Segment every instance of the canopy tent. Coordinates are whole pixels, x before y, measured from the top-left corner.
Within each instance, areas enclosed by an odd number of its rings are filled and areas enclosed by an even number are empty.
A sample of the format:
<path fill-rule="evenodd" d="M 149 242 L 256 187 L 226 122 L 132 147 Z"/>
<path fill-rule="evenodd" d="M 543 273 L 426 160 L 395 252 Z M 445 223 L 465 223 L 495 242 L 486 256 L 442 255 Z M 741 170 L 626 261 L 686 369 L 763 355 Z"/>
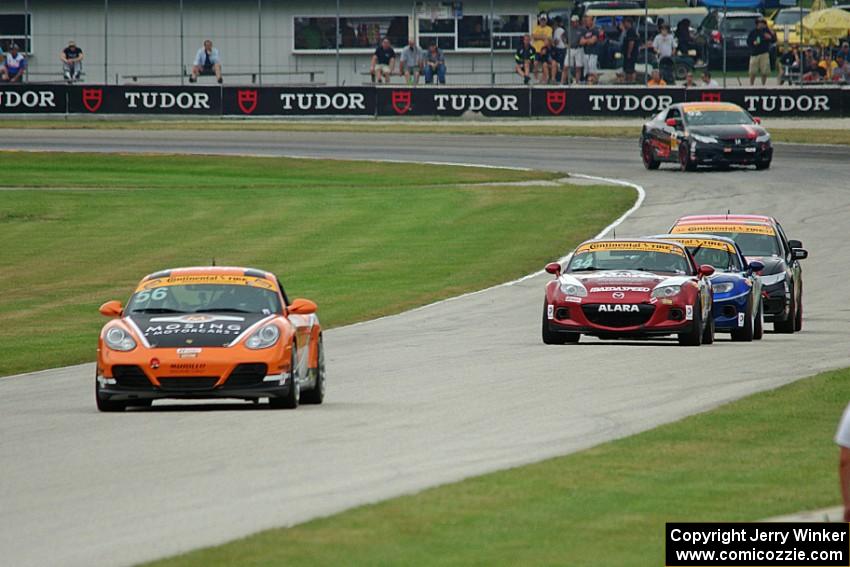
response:
<path fill-rule="evenodd" d="M 850 13 L 838 8 L 829 8 L 812 12 L 803 18 L 803 26 L 807 36 L 812 38 L 814 42 L 823 45 L 833 44 L 850 35 Z"/>
<path fill-rule="evenodd" d="M 762 7 L 762 0 L 703 0 L 702 5 L 710 9 L 718 9 L 723 10 L 724 8 L 729 11 L 742 10 L 751 10 Z"/>

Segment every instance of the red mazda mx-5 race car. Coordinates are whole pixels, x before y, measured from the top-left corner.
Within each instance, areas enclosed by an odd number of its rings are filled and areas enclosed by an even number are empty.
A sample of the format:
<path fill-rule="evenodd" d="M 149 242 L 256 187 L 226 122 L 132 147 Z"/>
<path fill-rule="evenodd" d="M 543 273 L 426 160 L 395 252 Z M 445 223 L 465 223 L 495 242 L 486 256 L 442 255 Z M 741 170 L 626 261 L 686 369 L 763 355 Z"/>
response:
<path fill-rule="evenodd" d="M 689 251 L 680 243 L 651 239 L 612 239 L 588 241 L 578 246 L 564 270 L 558 262 L 547 265 L 545 270 L 557 277 L 547 284 L 542 317 L 542 337 L 545 344 L 578 343 L 582 334 L 606 338 L 642 338 L 677 334 L 679 344 L 694 346 L 712 343 L 714 338 L 714 321 L 712 315 L 712 288 L 708 277 L 715 271 L 710 265 L 699 266 Z"/>

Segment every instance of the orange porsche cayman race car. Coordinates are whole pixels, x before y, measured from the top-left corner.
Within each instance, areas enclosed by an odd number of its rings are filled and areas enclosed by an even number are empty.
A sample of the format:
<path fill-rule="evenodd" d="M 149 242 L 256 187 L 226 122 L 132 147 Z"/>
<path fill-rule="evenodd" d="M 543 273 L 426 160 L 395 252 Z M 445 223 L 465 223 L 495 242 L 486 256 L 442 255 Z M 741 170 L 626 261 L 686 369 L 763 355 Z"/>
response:
<path fill-rule="evenodd" d="M 98 343 L 95 394 L 99 411 L 122 411 L 129 406 L 150 406 L 156 398 L 237 398 L 256 401 L 268 397 L 271 408 L 295 408 L 301 403 L 322 404 L 325 391 L 325 370 L 321 328 L 314 303 L 304 299 L 289 300 L 278 278 L 271 273 L 259 270 L 229 267 L 196 267 L 167 270 L 151 274 L 141 280 L 125 308 L 116 300 L 101 305 L 100 313 L 113 319 L 102 328 Z"/>

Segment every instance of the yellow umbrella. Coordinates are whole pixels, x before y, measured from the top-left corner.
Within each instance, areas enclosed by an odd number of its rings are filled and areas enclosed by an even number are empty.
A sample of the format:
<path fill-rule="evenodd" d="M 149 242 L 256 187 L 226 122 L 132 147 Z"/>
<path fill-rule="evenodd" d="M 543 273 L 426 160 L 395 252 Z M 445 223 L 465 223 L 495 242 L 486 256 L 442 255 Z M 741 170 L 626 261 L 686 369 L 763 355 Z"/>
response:
<path fill-rule="evenodd" d="M 813 38 L 818 43 L 828 44 L 841 39 L 850 34 L 850 13 L 838 8 L 829 8 L 820 10 L 814 11 L 804 17 L 803 21 L 803 25 L 806 35 Z"/>
<path fill-rule="evenodd" d="M 822 10 L 827 8 L 826 0 L 813 0 L 813 1 L 810 8 L 811 12 Z"/>

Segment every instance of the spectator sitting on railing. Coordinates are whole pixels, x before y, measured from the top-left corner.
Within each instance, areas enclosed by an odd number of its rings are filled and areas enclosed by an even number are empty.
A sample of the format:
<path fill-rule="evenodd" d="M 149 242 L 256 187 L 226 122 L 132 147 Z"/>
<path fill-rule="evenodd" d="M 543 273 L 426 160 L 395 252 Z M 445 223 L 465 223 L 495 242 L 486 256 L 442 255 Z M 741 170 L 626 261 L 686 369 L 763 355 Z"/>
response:
<path fill-rule="evenodd" d="M 66 47 L 60 53 L 60 59 L 63 65 L 63 73 L 65 80 L 69 83 L 80 80 L 80 76 L 82 71 L 82 63 L 84 56 L 82 49 L 77 46 L 75 41 L 71 40 Z"/>
<path fill-rule="evenodd" d="M 832 70 L 832 82 L 850 83 L 850 64 L 842 53 L 839 52 L 836 56 L 835 61 L 835 65 Z"/>
<path fill-rule="evenodd" d="M 695 82 L 694 77 L 692 72 L 688 71 L 686 74 L 685 80 L 683 86 L 686 88 L 694 88 L 698 86 Z"/>
<path fill-rule="evenodd" d="M 190 83 L 196 82 L 199 75 L 209 75 L 214 74 L 219 85 L 223 82 L 222 76 L 221 61 L 219 50 L 213 46 L 212 41 L 208 39 L 203 42 L 203 47 L 198 50 L 195 58 L 191 75 L 189 79 Z"/>
<path fill-rule="evenodd" d="M 780 85 L 787 81 L 791 83 L 791 75 L 800 72 L 800 66 L 801 62 L 800 57 L 799 50 L 797 45 L 792 45 L 790 49 L 785 51 L 777 60 L 777 70 Z"/>
<path fill-rule="evenodd" d="M 531 44 L 529 35 L 522 35 L 522 43 L 515 53 L 515 70 L 518 75 L 523 78 L 524 84 L 529 84 L 531 77 L 531 67 L 536 58 L 536 50 Z"/>
<path fill-rule="evenodd" d="M 375 82 L 388 84 L 394 67 L 396 55 L 388 38 L 384 37 L 371 58 L 371 66 L 370 71 Z"/>
<path fill-rule="evenodd" d="M 808 48 L 805 53 L 803 67 L 803 76 L 802 78 L 804 82 L 820 82 L 826 75 L 826 69 L 818 64 L 818 60 L 813 48 Z"/>
<path fill-rule="evenodd" d="M 444 54 L 438 47 L 436 43 L 430 43 L 424 62 L 425 80 L 426 84 L 432 84 L 435 73 L 437 77 L 439 84 L 445 84 L 446 80 L 446 67 Z"/>
<path fill-rule="evenodd" d="M 404 76 L 406 84 L 418 85 L 422 69 L 424 56 L 422 50 L 417 44 L 414 38 L 409 38 L 408 46 L 401 51 L 399 73 Z"/>
<path fill-rule="evenodd" d="M 842 43 L 841 47 L 836 50 L 833 56 L 837 58 L 839 54 L 843 55 L 845 61 L 850 61 L 850 43 L 846 42 Z"/>
<path fill-rule="evenodd" d="M 716 88 L 720 86 L 717 81 L 712 78 L 710 73 L 707 69 L 703 71 L 701 87 Z"/>
<path fill-rule="evenodd" d="M 9 82 L 21 82 L 27 65 L 26 58 L 19 51 L 19 47 L 13 44 L 5 55 L 5 63 L 2 69 L 2 80 Z"/>
<path fill-rule="evenodd" d="M 653 69 L 651 73 L 651 77 L 646 86 L 653 87 L 667 86 L 666 81 L 662 78 L 659 69 Z"/>

